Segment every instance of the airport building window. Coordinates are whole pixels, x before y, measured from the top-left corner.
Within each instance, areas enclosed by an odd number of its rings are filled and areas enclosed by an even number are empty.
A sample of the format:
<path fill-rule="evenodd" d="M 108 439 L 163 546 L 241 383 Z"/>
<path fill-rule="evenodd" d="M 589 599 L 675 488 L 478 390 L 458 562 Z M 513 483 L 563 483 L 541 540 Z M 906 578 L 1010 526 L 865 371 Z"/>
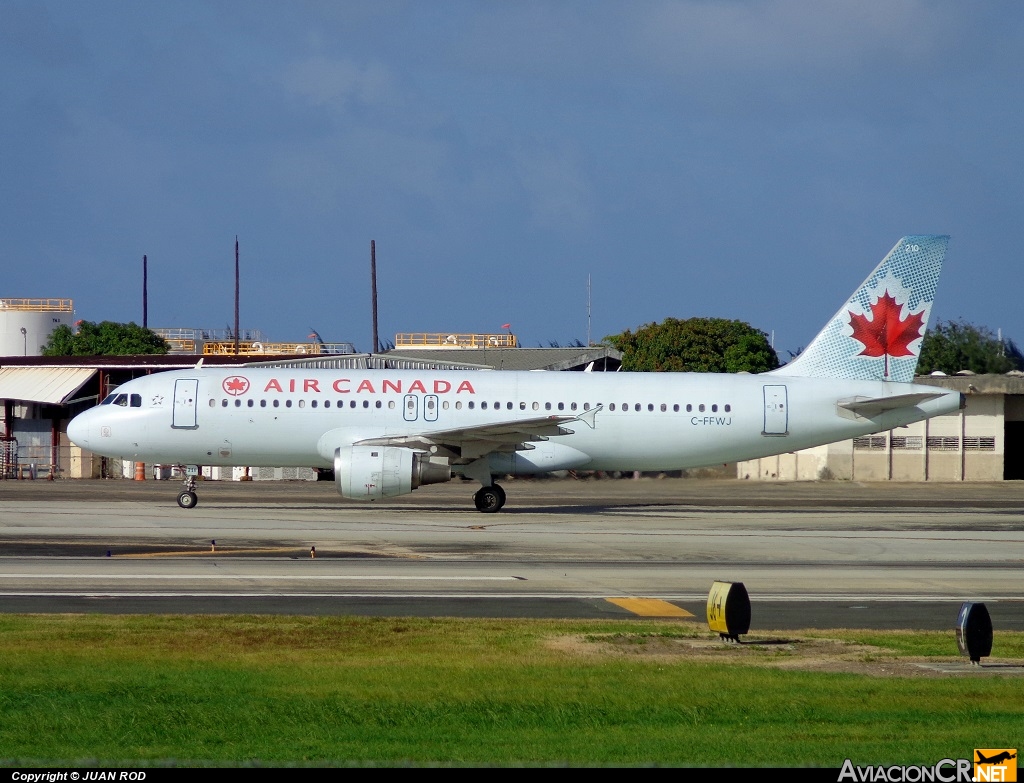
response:
<path fill-rule="evenodd" d="M 866 436 L 862 437 L 857 437 L 853 439 L 853 445 L 854 449 L 863 450 L 881 450 L 886 448 L 887 440 L 887 436 Z"/>
<path fill-rule="evenodd" d="M 894 450 L 921 450 L 923 446 L 923 436 L 893 436 L 891 439 L 891 448 Z"/>

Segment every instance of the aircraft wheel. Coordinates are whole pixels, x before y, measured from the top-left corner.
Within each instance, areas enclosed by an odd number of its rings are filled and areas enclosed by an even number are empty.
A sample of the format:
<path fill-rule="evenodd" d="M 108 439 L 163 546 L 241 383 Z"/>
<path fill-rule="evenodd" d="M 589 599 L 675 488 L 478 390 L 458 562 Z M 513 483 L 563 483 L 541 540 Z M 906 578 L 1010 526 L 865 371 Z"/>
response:
<path fill-rule="evenodd" d="M 484 513 L 493 513 L 499 511 L 505 503 L 506 499 L 506 495 L 503 489 L 497 485 L 487 486 L 482 488 L 474 494 L 474 502 L 477 510 Z"/>
<path fill-rule="evenodd" d="M 196 493 L 191 491 L 182 491 L 177 498 L 177 502 L 180 507 L 186 509 L 193 508 L 196 504 L 198 499 Z"/>

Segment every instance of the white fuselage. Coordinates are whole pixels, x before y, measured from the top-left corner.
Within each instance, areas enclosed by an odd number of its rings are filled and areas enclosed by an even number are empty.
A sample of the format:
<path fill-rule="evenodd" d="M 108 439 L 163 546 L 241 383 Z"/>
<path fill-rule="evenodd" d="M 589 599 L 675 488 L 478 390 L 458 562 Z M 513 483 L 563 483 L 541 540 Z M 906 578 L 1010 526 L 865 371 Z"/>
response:
<path fill-rule="evenodd" d="M 957 410 L 960 394 L 909 384 L 771 375 L 392 370 L 240 368 L 199 368 L 161 373 L 130 381 L 117 389 L 125 404 L 107 402 L 76 417 L 67 429 L 73 442 L 96 453 L 144 462 L 207 465 L 331 467 L 335 448 L 368 440 L 444 432 L 556 416 L 565 433 L 533 441 L 532 448 L 483 450 L 494 473 L 531 473 L 574 468 L 597 470 L 672 470 L 762 457 L 885 430 Z M 840 410 L 839 402 L 859 398 L 881 398 L 917 393 L 940 396 L 865 418 Z M 454 470 L 480 456 L 469 453 L 452 458 Z"/>

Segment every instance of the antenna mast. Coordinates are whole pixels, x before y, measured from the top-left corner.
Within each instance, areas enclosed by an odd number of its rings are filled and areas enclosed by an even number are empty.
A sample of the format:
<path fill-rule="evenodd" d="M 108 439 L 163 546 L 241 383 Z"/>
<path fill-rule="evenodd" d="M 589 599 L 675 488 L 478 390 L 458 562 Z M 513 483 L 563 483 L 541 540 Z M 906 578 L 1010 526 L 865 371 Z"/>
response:
<path fill-rule="evenodd" d="M 375 354 L 379 352 L 378 326 L 377 293 L 376 264 L 375 257 L 375 241 L 371 240 L 370 246 L 371 258 L 371 276 L 372 298 L 372 330 L 373 352 Z"/>

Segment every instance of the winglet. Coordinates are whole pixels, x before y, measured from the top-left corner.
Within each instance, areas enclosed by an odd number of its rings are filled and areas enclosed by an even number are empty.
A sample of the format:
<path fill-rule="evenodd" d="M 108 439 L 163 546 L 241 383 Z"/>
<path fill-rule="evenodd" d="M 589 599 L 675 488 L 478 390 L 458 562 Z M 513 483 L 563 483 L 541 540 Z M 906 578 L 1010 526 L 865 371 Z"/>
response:
<path fill-rule="evenodd" d="M 903 237 L 802 353 L 793 361 L 771 373 L 786 376 L 883 380 L 912 383 L 949 238 L 944 235 L 920 235 Z"/>
<path fill-rule="evenodd" d="M 200 358 L 194 367 L 194 369 L 198 370 L 202 369 L 203 362 L 205 357 L 200 357 Z"/>

